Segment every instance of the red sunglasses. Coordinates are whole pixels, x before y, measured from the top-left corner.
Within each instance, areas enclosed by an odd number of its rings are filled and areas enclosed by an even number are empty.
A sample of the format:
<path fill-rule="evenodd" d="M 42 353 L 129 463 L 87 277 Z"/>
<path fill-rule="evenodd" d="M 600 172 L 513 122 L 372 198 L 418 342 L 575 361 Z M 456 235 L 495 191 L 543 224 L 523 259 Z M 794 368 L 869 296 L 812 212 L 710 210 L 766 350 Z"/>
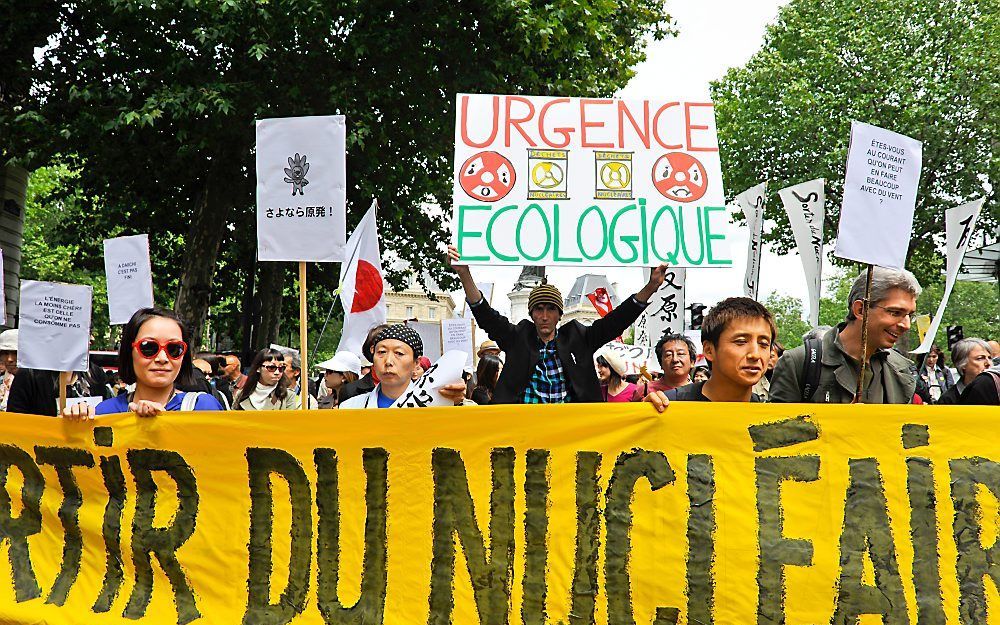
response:
<path fill-rule="evenodd" d="M 171 360 L 178 360 L 182 358 L 186 352 L 188 348 L 187 344 L 181 340 L 170 340 L 162 343 L 154 339 L 148 338 L 136 340 L 132 345 L 138 352 L 143 357 L 147 359 L 153 359 L 163 350 Z"/>

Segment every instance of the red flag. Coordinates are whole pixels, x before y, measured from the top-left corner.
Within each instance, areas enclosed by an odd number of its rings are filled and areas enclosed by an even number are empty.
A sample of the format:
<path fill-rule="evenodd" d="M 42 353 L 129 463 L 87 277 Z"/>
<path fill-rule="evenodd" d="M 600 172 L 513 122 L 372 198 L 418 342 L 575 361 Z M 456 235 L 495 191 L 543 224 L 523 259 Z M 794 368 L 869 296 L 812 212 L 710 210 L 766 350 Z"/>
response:
<path fill-rule="evenodd" d="M 601 317 L 604 317 L 612 311 L 613 307 L 610 297 L 606 289 L 602 287 L 598 287 L 593 293 L 586 294 Z"/>

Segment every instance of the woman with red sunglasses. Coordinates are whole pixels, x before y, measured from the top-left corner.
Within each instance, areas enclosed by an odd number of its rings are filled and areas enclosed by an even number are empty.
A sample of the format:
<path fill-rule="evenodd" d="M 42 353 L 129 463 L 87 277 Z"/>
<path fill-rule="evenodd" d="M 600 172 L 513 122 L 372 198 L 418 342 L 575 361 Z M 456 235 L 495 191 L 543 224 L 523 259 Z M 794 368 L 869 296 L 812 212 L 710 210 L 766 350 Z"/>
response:
<path fill-rule="evenodd" d="M 119 354 L 119 374 L 123 382 L 135 385 L 135 391 L 103 401 L 94 408 L 84 403 L 65 408 L 63 417 L 81 419 L 97 415 L 133 412 L 139 416 L 152 417 L 167 411 L 192 410 L 224 410 L 211 394 L 182 392 L 178 388 L 190 388 L 195 382 L 190 348 L 190 338 L 188 328 L 174 312 L 158 308 L 146 308 L 138 310 L 123 328 Z"/>
<path fill-rule="evenodd" d="M 288 387 L 288 379 L 284 374 L 287 367 L 284 354 L 278 350 L 266 348 L 258 352 L 251 363 L 246 382 L 232 402 L 235 410 L 289 410 L 298 409 L 301 405 L 300 399 Z"/>

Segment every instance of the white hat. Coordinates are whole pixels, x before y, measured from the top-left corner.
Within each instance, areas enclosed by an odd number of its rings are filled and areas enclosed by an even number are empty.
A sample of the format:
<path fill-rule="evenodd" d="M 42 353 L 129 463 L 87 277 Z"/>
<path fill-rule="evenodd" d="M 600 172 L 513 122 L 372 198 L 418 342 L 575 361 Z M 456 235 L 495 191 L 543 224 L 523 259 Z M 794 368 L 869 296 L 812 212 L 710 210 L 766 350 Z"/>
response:
<path fill-rule="evenodd" d="M 352 372 L 360 376 L 361 362 L 358 356 L 348 351 L 340 351 L 335 354 L 333 358 L 317 364 L 315 367 L 329 371 L 344 372 Z"/>
<path fill-rule="evenodd" d="M 363 355 L 360 357 L 360 361 L 361 367 L 373 367 L 373 363 L 364 356 Z"/>
<path fill-rule="evenodd" d="M 18 329 L 10 329 L 0 333 L 0 351 L 18 351 Z"/>
<path fill-rule="evenodd" d="M 610 349 L 607 349 L 598 355 L 605 357 L 604 358 L 610 366 L 611 369 L 620 377 L 625 378 L 627 368 L 625 360 L 616 352 Z"/>

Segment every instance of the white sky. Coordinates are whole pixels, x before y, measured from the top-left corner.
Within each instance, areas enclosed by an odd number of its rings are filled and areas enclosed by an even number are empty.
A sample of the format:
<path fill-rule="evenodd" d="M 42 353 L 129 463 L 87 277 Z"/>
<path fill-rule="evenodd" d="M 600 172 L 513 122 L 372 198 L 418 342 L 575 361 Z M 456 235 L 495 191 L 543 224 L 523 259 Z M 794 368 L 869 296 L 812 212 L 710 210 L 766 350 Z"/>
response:
<path fill-rule="evenodd" d="M 743 65 L 762 45 L 766 25 L 774 21 L 783 0 L 702 0 L 696 3 L 674 0 L 667 3 L 667 10 L 675 20 L 678 36 L 650 44 L 647 50 L 648 59 L 637 68 L 637 75 L 618 95 L 622 97 L 677 98 L 708 99 L 710 82 L 723 76 L 730 67 Z M 710 305 L 727 296 L 742 295 L 742 283 L 745 270 L 747 237 L 742 228 L 739 236 L 735 238 L 730 256 L 734 259 L 733 267 L 724 269 L 688 269 L 687 303 L 700 302 Z M 763 298 L 772 291 L 795 296 L 806 302 L 808 295 L 802 267 L 798 255 L 780 257 L 765 247 L 761 265 L 759 298 Z M 480 267 L 471 268 L 478 282 L 495 282 L 493 306 L 502 312 L 510 312 L 507 296 L 520 272 L 520 267 Z M 625 297 L 641 288 L 644 282 L 640 268 L 592 268 L 589 273 L 605 273 L 611 282 L 619 283 L 619 296 Z M 578 267 L 570 268 L 553 267 L 547 270 L 548 279 L 566 295 L 577 276 L 589 271 Z M 456 291 L 455 300 L 460 313 L 465 296 Z M 663 89 L 669 83 L 669 93 Z M 768 222 L 765 230 L 774 225 Z"/>

